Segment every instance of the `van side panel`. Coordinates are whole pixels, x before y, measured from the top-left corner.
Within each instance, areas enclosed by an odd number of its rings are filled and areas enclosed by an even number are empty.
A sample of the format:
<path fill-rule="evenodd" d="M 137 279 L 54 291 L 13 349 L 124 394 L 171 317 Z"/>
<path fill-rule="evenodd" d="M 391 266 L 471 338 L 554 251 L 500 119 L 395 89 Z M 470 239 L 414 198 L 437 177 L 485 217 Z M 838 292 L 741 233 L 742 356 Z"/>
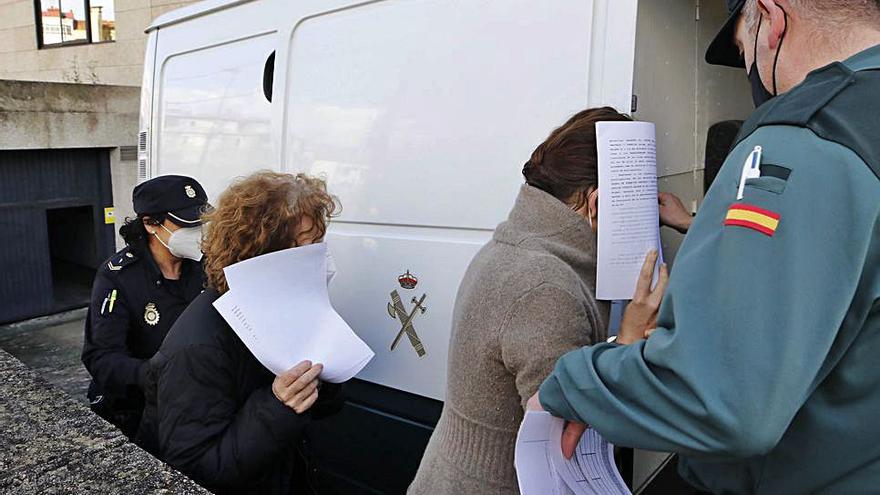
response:
<path fill-rule="evenodd" d="M 342 198 L 343 210 L 330 234 L 331 249 L 339 261 L 340 272 L 332 287 L 335 306 L 377 355 L 359 376 L 369 381 L 442 401 L 445 392 L 446 362 L 455 293 L 469 261 L 508 214 L 522 182 L 521 168 L 537 144 L 589 101 L 593 1 L 557 0 L 537 3 L 529 0 L 450 2 L 446 0 L 405 1 L 385 0 L 311 15 L 296 24 L 286 38 L 284 158 L 285 169 L 326 175 L 332 192 Z M 392 290 L 398 290 L 407 316 L 424 295 L 426 311 L 418 310 L 411 321 L 425 351 L 423 355 L 406 336 L 391 350 L 403 322 L 388 311 Z M 398 285 L 398 277 L 409 271 L 420 281 L 412 290 Z"/>
<path fill-rule="evenodd" d="M 285 162 L 288 169 L 327 173 L 335 193 L 346 200 L 348 206 L 341 219 L 347 222 L 429 226 L 491 230 L 506 216 L 522 180 L 520 170 L 536 145 L 569 116 L 587 105 L 592 15 L 592 1 L 506 1 L 472 0 L 465 2 L 388 0 L 312 17 L 301 22 L 293 32 L 288 63 L 286 151 Z"/>
<path fill-rule="evenodd" d="M 630 112 L 636 0 L 458 1 L 439 0 L 354 2 L 337 0 L 304 0 L 281 5 L 289 25 L 279 27 L 275 96 L 285 102 L 274 110 L 284 170 L 326 175 L 331 191 L 343 201 L 342 215 L 332 223 L 328 239 L 340 272 L 330 288 L 334 306 L 377 355 L 350 387 L 349 403 L 340 415 L 313 424 L 310 434 L 326 493 L 403 493 L 413 477 L 445 396 L 446 364 L 456 290 L 469 262 L 509 212 L 522 181 L 521 169 L 535 147 L 556 127 L 586 106 L 608 105 Z M 402 331 L 409 320 L 418 343 Z M 399 299 L 407 321 L 392 308 Z"/>

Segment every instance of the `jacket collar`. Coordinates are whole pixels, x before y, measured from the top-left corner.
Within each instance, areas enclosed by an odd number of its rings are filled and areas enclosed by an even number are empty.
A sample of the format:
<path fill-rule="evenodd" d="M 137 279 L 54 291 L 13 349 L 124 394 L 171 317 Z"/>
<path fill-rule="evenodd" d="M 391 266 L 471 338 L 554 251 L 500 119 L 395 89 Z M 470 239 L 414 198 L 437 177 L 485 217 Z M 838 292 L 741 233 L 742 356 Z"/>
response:
<path fill-rule="evenodd" d="M 572 267 L 587 286 L 595 291 L 596 263 L 596 236 L 585 219 L 556 198 L 541 190 L 526 184 L 522 186 L 508 220 L 499 225 L 493 237 L 497 242 L 514 245 L 528 249 L 542 250 L 554 255 Z"/>
<path fill-rule="evenodd" d="M 144 259 L 151 279 L 157 285 L 162 285 L 165 281 L 165 279 L 153 256 L 148 243 L 142 251 L 141 255 Z M 198 265 L 200 263 L 187 259 L 182 259 L 181 266 L 181 271 L 179 280 L 184 280 L 188 279 L 194 265 Z"/>
<path fill-rule="evenodd" d="M 880 69 L 880 45 L 877 45 L 864 50 L 852 56 L 844 61 L 843 64 L 853 71 L 860 71 L 865 70 Z"/>

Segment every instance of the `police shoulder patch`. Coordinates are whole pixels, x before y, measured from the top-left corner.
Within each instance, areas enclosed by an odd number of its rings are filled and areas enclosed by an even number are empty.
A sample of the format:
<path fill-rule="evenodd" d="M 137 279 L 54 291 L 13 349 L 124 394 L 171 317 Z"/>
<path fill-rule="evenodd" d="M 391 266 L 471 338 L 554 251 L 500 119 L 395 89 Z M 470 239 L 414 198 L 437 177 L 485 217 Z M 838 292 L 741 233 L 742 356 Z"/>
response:
<path fill-rule="evenodd" d="M 131 252 L 130 248 L 126 247 L 115 254 L 108 260 L 106 266 L 111 271 L 119 271 L 138 260 L 138 258 L 135 254 Z"/>

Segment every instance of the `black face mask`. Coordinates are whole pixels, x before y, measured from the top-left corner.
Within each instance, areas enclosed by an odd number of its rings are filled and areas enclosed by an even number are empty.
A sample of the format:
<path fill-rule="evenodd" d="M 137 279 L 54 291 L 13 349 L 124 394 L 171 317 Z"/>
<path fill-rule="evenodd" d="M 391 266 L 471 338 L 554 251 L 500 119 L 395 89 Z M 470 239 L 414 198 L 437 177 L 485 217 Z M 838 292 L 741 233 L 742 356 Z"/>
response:
<path fill-rule="evenodd" d="M 773 92 L 771 93 L 765 86 L 760 75 L 757 63 L 757 49 L 761 24 L 761 20 L 759 20 L 756 32 L 753 58 L 753 62 L 749 71 L 748 76 L 751 85 L 753 100 L 756 107 L 758 107 L 765 103 L 777 95 L 776 76 L 776 70 L 780 53 L 787 29 L 787 14 L 784 10 L 786 24 L 774 59 L 772 79 L 773 81 Z"/>
<path fill-rule="evenodd" d="M 750 70 L 748 76 L 751 86 L 753 100 L 756 108 L 759 107 L 774 97 L 774 95 L 768 91 L 764 85 L 759 73 L 756 63 L 753 62 Z"/>

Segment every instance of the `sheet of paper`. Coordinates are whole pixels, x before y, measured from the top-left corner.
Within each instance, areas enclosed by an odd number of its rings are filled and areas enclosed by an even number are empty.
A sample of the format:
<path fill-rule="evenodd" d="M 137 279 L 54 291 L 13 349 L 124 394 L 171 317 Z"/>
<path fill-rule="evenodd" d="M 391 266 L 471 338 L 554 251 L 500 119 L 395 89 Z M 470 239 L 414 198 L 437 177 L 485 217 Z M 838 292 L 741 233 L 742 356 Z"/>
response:
<path fill-rule="evenodd" d="M 565 459 L 561 452 L 561 438 L 564 426 L 564 421 L 552 424 L 550 434 L 551 441 L 549 448 L 558 455 L 551 455 L 551 461 L 558 472 L 563 473 L 567 472 L 572 474 L 574 479 L 566 478 L 567 484 L 581 486 L 583 491 L 575 491 L 579 493 L 605 495 L 626 494 L 630 493 L 615 464 L 613 446 L 594 429 L 588 428 L 582 437 L 571 459 Z"/>
<path fill-rule="evenodd" d="M 527 411 L 519 430 L 515 446 L 515 463 L 520 491 L 521 495 L 568 495 L 559 491 L 560 486 L 559 479 L 555 474 L 549 455 L 548 445 L 550 441 L 550 433 L 553 423 L 561 420 L 544 411 Z"/>
<path fill-rule="evenodd" d="M 515 464 L 521 495 L 622 495 L 630 493 L 618 471 L 614 461 L 613 446 L 593 429 L 588 429 L 581 439 L 571 460 L 564 459 L 561 449 L 561 437 L 565 421 L 542 411 L 527 411 L 519 430 L 515 449 Z"/>
<path fill-rule="evenodd" d="M 253 258 L 227 267 L 224 271 L 230 290 L 215 301 L 214 306 L 258 360 L 277 376 L 303 360 L 324 364 L 321 380 L 336 383 L 346 381 L 358 373 L 373 357 L 373 352 L 354 332 L 332 307 L 327 288 L 326 265 L 326 244 L 320 243 L 276 252 Z"/>
<path fill-rule="evenodd" d="M 658 205 L 655 127 L 653 123 L 643 122 L 598 122 L 596 126 L 599 166 L 599 205 L 597 283 L 597 298 L 603 300 L 623 300 L 632 298 L 641 267 L 648 251 L 652 249 L 660 250 L 659 215 Z"/>

